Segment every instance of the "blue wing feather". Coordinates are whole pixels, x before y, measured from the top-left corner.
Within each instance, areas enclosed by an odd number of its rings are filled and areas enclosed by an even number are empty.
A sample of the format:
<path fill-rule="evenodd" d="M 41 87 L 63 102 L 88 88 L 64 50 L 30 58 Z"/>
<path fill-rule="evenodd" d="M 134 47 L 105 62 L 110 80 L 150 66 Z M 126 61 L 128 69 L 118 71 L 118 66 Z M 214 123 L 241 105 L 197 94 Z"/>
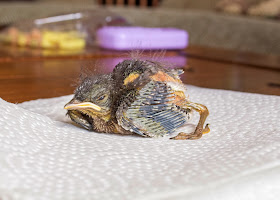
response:
<path fill-rule="evenodd" d="M 119 107 L 117 113 L 118 123 L 125 129 L 134 132 L 143 136 L 156 137 L 167 137 L 171 135 L 175 130 L 183 125 L 187 122 L 188 118 L 187 113 L 183 110 L 177 106 L 171 103 L 175 99 L 174 91 L 170 87 L 163 82 L 151 81 L 143 87 L 136 96 L 135 92 L 130 95 L 135 96 L 133 102 L 123 101 Z"/>

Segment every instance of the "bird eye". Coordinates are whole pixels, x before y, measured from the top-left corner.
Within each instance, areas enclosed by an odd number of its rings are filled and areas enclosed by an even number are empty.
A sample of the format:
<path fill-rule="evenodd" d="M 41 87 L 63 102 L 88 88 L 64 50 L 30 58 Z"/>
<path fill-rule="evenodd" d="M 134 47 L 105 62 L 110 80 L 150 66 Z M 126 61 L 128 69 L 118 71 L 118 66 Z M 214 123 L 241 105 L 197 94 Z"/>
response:
<path fill-rule="evenodd" d="M 107 96 L 105 95 L 100 96 L 97 100 L 100 101 L 105 100 L 103 99 Z"/>

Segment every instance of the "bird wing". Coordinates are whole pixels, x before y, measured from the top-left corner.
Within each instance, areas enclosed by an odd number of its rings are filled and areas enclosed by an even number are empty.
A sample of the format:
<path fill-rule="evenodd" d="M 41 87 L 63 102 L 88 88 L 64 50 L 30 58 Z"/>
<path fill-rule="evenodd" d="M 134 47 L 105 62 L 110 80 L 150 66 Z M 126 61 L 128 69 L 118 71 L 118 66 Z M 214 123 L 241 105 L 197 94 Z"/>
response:
<path fill-rule="evenodd" d="M 187 111 L 180 108 L 176 102 L 176 92 L 165 82 L 152 80 L 139 90 L 133 89 L 126 95 L 122 97 L 120 105 L 117 110 L 116 115 L 119 125 L 125 129 L 143 136 L 156 137 L 171 137 L 172 133 L 178 128 L 185 124 L 188 121 L 189 115 Z"/>

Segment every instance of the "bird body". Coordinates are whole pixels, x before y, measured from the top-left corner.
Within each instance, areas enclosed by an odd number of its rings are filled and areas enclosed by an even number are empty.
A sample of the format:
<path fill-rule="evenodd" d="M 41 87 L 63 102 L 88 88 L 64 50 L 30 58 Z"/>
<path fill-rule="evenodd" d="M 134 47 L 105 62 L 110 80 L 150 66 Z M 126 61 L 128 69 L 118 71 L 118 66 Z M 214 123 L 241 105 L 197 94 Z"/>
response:
<path fill-rule="evenodd" d="M 201 137 L 203 133 L 209 132 L 208 126 L 202 128 L 208 114 L 207 106 L 190 102 L 186 96 L 185 86 L 178 76 L 184 72 L 182 70 L 170 69 L 166 69 L 159 63 L 146 60 L 134 60 L 126 60 L 118 64 L 114 69 L 112 73 L 96 77 L 89 77 L 83 80 L 80 86 L 76 89 L 74 98 L 64 107 L 69 111 L 67 113 L 74 122 L 89 130 L 93 130 L 98 132 L 124 134 L 136 134 L 147 137 L 162 137 L 176 139 L 196 139 Z M 194 130 L 188 133 L 184 132 L 184 127 L 188 126 L 191 119 L 192 110 L 197 110 L 200 114 L 200 121 Z"/>

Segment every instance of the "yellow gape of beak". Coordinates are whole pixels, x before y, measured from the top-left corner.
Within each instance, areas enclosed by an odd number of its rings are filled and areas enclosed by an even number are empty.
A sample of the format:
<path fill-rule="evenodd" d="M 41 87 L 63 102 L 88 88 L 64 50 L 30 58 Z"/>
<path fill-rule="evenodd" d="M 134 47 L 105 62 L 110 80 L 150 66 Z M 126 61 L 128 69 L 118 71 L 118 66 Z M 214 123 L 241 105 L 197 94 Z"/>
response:
<path fill-rule="evenodd" d="M 95 110 L 100 111 L 101 109 L 101 107 L 97 105 L 90 102 L 82 102 L 84 103 L 73 104 L 69 104 L 65 105 L 64 109 L 71 110 L 82 109 L 91 108 Z"/>

